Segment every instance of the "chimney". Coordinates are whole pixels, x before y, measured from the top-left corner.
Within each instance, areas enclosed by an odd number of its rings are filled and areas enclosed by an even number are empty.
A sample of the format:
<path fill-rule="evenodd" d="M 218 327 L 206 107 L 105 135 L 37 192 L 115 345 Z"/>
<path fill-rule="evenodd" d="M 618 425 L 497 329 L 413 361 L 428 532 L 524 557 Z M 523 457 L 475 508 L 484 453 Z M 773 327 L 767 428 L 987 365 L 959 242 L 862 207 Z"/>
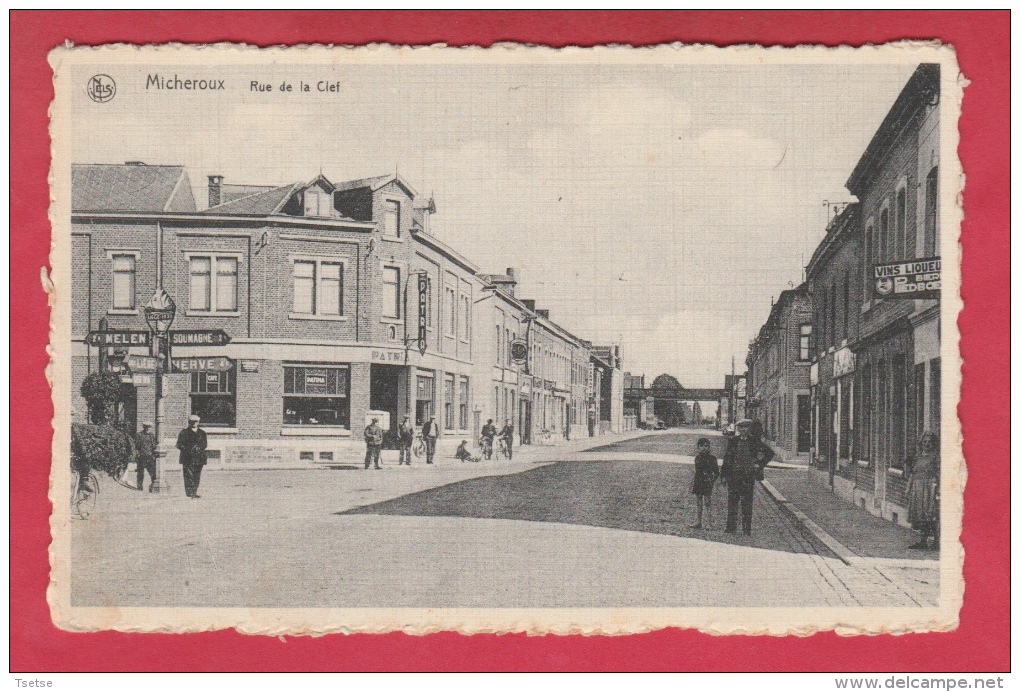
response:
<path fill-rule="evenodd" d="M 535 310 L 535 312 L 542 317 L 546 319 L 550 319 L 550 311 L 547 309 L 539 309 Z"/>
<path fill-rule="evenodd" d="M 536 301 L 532 299 L 522 299 L 521 301 L 525 306 L 528 310 L 533 312 L 535 311 Z"/>
<path fill-rule="evenodd" d="M 213 207 L 218 205 L 222 202 L 221 188 L 224 178 L 222 175 L 210 175 L 208 178 L 208 206 Z"/>

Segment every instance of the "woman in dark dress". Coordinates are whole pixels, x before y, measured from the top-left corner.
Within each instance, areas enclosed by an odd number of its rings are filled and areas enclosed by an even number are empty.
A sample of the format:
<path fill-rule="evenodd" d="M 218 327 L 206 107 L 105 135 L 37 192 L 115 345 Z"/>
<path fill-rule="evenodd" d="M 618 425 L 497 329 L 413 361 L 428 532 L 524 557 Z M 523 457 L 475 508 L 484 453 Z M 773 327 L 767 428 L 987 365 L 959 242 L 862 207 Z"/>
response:
<path fill-rule="evenodd" d="M 907 494 L 908 498 L 908 520 L 914 530 L 921 534 L 921 540 L 910 546 L 911 549 L 927 549 L 929 536 L 933 539 L 931 549 L 935 550 L 939 549 L 940 475 L 940 446 L 938 437 L 933 432 L 925 432 L 919 440 L 917 457 L 913 460 L 907 459 L 907 468 L 909 475 Z"/>

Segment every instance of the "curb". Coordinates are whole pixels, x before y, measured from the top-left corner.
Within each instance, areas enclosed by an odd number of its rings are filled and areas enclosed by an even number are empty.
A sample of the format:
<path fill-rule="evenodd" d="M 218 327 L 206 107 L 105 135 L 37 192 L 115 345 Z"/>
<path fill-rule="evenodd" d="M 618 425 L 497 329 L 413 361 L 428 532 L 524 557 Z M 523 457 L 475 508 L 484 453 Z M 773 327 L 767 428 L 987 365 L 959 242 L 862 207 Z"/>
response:
<path fill-rule="evenodd" d="M 827 547 L 843 562 L 849 566 L 860 562 L 862 558 L 833 537 L 809 517 L 793 503 L 787 499 L 768 480 L 762 480 L 761 484 L 777 504 L 791 514 L 822 543 Z"/>

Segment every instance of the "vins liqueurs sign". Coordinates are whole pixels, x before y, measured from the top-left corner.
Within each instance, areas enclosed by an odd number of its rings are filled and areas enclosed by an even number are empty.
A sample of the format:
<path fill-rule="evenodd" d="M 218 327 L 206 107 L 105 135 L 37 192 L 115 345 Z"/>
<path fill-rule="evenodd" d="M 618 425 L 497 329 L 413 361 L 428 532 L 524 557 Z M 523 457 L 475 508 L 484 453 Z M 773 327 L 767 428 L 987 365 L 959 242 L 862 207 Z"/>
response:
<path fill-rule="evenodd" d="M 939 298 L 941 286 L 941 258 L 935 257 L 902 262 L 875 265 L 873 278 L 874 294 L 877 298 L 909 299 Z"/>
<path fill-rule="evenodd" d="M 427 274 L 418 274 L 418 349 L 423 356 L 427 348 L 427 328 L 428 306 L 428 296 L 429 278 Z"/>

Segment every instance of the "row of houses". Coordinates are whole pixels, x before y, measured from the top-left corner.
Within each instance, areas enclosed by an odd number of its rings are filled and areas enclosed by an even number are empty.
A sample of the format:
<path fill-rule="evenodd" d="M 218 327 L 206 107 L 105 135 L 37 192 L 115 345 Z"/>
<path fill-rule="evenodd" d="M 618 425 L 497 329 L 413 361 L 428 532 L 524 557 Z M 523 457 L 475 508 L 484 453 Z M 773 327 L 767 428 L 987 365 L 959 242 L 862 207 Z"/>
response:
<path fill-rule="evenodd" d="M 334 183 L 321 174 L 310 181 L 279 186 L 237 185 L 215 175 L 208 178 L 208 202 L 200 210 L 184 167 L 128 164 L 84 164 L 72 166 L 72 402 L 74 419 L 85 420 L 90 413 L 78 390 L 85 376 L 102 368 L 119 373 L 123 384 L 118 423 L 133 431 L 140 421 L 158 420 L 163 443 L 194 414 L 200 415 L 210 440 L 210 464 L 286 465 L 336 462 L 362 451 L 361 430 L 375 416 L 392 435 L 405 415 L 419 426 L 434 416 L 441 429 L 440 453 L 464 439 L 477 440 L 484 421 L 513 422 L 521 443 L 531 445 L 622 430 L 622 372 L 619 346 L 598 347 L 553 321 L 548 311 L 518 295 L 519 271 L 488 274 L 429 231 L 435 205 L 398 174 Z M 176 314 L 165 344 L 149 335 L 145 308 L 173 304 Z M 153 361 L 166 372 L 154 383 Z"/>
<path fill-rule="evenodd" d="M 779 295 L 747 355 L 748 411 L 761 422 L 768 438 L 784 458 L 804 458 L 837 495 L 889 520 L 903 524 L 906 520 L 906 460 L 914 454 L 921 433 L 941 431 L 941 364 L 939 196 L 939 65 L 921 64 L 904 87 L 848 179 L 847 190 L 858 199 L 834 216 L 807 267 L 804 283 Z"/>

